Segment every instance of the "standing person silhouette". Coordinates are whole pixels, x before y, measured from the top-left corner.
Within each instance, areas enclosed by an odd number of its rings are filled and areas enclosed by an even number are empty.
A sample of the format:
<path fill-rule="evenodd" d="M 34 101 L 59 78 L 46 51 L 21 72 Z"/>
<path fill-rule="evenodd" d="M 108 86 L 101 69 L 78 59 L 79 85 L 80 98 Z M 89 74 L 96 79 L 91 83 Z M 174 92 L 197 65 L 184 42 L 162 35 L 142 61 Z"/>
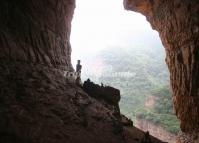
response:
<path fill-rule="evenodd" d="M 82 61 L 78 60 L 77 62 L 76 69 L 77 76 L 76 80 L 76 84 L 81 85 L 81 73 L 82 65 L 79 63 Z"/>

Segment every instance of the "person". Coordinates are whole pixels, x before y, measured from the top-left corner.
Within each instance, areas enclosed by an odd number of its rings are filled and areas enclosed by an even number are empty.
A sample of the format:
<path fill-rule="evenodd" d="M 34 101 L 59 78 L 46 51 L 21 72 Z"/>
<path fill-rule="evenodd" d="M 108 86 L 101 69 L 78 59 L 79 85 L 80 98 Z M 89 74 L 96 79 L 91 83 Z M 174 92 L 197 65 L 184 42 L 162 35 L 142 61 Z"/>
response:
<path fill-rule="evenodd" d="M 152 143 L 149 132 L 147 131 L 144 135 L 144 136 L 141 141 L 141 143 Z"/>
<path fill-rule="evenodd" d="M 76 67 L 76 71 L 77 75 L 76 82 L 78 85 L 81 85 L 81 73 L 82 65 L 79 63 L 82 61 L 78 60 L 77 63 Z"/>
<path fill-rule="evenodd" d="M 81 73 L 82 65 L 79 63 L 82 61 L 78 60 L 77 62 L 76 69 L 77 74 L 78 72 Z"/>

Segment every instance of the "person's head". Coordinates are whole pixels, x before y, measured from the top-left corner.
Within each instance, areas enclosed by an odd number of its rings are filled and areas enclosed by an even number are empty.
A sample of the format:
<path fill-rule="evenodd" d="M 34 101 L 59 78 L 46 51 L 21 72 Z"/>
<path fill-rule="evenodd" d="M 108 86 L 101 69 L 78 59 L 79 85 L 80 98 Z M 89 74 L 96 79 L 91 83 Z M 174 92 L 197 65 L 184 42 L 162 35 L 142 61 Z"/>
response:
<path fill-rule="evenodd" d="M 77 61 L 79 65 L 81 61 L 79 59 L 78 61 Z"/>

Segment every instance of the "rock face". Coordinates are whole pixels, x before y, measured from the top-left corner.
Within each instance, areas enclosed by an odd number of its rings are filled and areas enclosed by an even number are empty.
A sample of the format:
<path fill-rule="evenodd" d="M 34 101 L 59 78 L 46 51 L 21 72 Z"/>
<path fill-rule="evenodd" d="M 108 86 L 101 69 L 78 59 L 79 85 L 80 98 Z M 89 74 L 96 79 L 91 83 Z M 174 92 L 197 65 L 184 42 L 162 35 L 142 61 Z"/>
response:
<path fill-rule="evenodd" d="M 71 52 L 70 42 L 70 38 L 71 22 L 75 5 L 75 0 L 35 0 L 20 0 L 15 2 L 11 0 L 1 0 L 0 5 L 0 48 L 0 59 L 12 62 L 13 61 L 19 61 L 23 62 L 36 64 L 40 64 L 51 67 L 63 69 L 72 70 L 71 62 L 70 58 Z"/>
<path fill-rule="evenodd" d="M 147 20 L 151 23 L 152 27 L 159 32 L 161 39 L 166 51 L 166 62 L 168 66 L 170 73 L 171 84 L 173 91 L 173 100 L 176 113 L 177 117 L 181 120 L 181 129 L 185 132 L 189 132 L 198 131 L 199 127 L 199 16 L 198 18 L 199 10 L 199 4 L 198 0 L 134 0 L 124 0 L 124 5 L 127 10 L 132 10 L 141 13 L 146 16 Z"/>
<path fill-rule="evenodd" d="M 83 88 L 90 96 L 95 98 L 99 100 L 102 100 L 116 107 L 117 108 L 119 113 L 120 113 L 119 108 L 119 103 L 121 96 L 120 97 L 120 92 L 119 90 L 109 86 L 99 86 L 99 85 L 94 83 L 89 80 L 91 79 L 88 79 L 88 80 L 84 82 L 83 87 Z"/>
<path fill-rule="evenodd" d="M 71 55 L 70 38 L 71 22 L 75 6 L 75 0 L 1 0 L 0 3 L 0 101 L 0 142 L 3 143 L 69 143 L 89 143 L 93 142 L 100 143 L 120 143 L 139 142 L 139 136 L 144 135 L 140 132 L 137 136 L 138 131 L 135 129 L 124 129 L 118 122 L 118 117 L 113 114 L 113 106 L 102 103 L 90 97 L 81 89 L 75 85 L 68 82 L 63 75 L 65 71 L 73 71 L 71 64 L 70 53 Z M 199 75 L 198 28 L 199 21 L 198 16 L 199 11 L 198 0 L 129 0 L 125 0 L 125 4 L 126 8 L 143 13 L 151 23 L 153 27 L 159 32 L 167 53 L 167 61 L 171 74 L 171 82 L 174 93 L 173 97 L 177 116 L 181 119 L 181 126 L 184 131 L 192 131 L 199 129 Z M 160 142 L 154 138 L 153 142 Z"/>
<path fill-rule="evenodd" d="M 171 133 L 167 131 L 163 128 L 160 126 L 156 125 L 151 122 L 144 119 L 137 118 L 136 121 L 136 127 L 137 127 L 142 130 L 145 131 L 149 131 L 151 135 L 152 135 L 166 142 L 172 143 L 176 143 L 176 135 Z"/>
<path fill-rule="evenodd" d="M 71 22 L 76 1 L 72 0 L 2 0 L 0 2 L 0 143 L 95 143 L 130 143 L 135 137 L 137 141 L 143 136 L 143 132 L 139 131 L 135 128 L 125 129 L 120 122 L 120 114 L 115 115 L 116 110 L 113 105 L 101 102 L 89 96 L 78 86 L 68 80 L 64 75 L 67 72 L 73 72 L 70 57 L 71 52 L 70 41 L 70 34 Z M 151 137 L 154 142 L 160 143 L 161 141 Z"/>
<path fill-rule="evenodd" d="M 53 68 L 45 67 L 42 65 L 37 65 L 25 63 L 22 66 L 21 62 L 12 62 L 12 64 L 8 62 L 0 63 L 0 83 L 1 87 L 0 92 L 0 143 L 82 143 L 90 143 L 94 142 L 101 143 L 106 143 L 110 142 L 119 143 L 125 143 L 122 139 L 122 127 L 119 122 L 119 118 L 114 114 L 115 110 L 111 105 L 101 103 L 90 97 L 80 88 L 66 80 L 63 75 L 62 70 Z M 121 132 L 114 133 L 119 128 Z"/>

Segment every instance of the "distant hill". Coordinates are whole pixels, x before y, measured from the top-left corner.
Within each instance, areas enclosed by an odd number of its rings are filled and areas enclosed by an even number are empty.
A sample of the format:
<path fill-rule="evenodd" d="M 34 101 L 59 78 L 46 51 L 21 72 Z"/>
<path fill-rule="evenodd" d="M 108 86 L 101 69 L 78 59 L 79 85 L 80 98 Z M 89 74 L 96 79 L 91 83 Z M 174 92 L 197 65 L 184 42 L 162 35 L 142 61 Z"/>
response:
<path fill-rule="evenodd" d="M 86 57 L 84 62 L 89 64 L 84 66 L 83 79 L 90 78 L 98 83 L 103 83 L 106 85 L 110 85 L 120 89 L 122 97 L 120 104 L 120 108 L 122 113 L 135 120 L 136 115 L 143 118 L 147 119 L 161 125 L 169 131 L 174 133 L 178 132 L 179 128 L 179 123 L 175 116 L 173 112 L 173 108 L 171 98 L 171 94 L 169 86 L 169 75 L 167 67 L 165 63 L 165 53 L 163 48 L 157 46 L 151 47 L 147 47 L 137 46 L 136 48 L 126 47 L 111 47 L 104 50 L 94 56 Z M 155 105 L 154 108 L 146 111 L 144 106 L 146 99 L 150 96 L 154 96 L 158 97 L 158 101 Z M 158 117 L 158 119 L 150 113 L 155 113 L 159 115 L 164 113 L 164 117 Z M 161 123 L 162 118 L 169 120 L 170 126 L 167 121 Z"/>

